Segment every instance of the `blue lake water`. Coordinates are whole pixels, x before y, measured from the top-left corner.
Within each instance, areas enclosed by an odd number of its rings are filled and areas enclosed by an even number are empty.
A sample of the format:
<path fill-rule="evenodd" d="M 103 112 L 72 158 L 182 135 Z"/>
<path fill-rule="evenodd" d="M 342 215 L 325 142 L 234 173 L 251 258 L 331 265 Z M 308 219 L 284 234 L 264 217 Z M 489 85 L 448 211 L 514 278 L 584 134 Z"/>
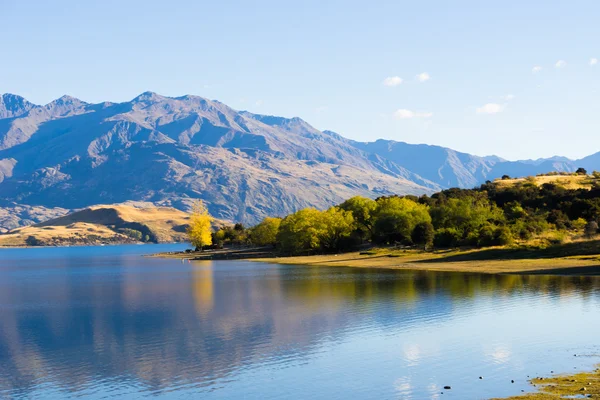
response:
<path fill-rule="evenodd" d="M 142 398 L 173 399 L 479 399 L 517 394 L 528 389 L 527 377 L 588 369 L 600 360 L 600 279 L 590 277 L 510 276 L 287 266 L 235 261 L 194 262 L 140 257 L 144 254 L 184 248 L 176 245 L 154 245 L 0 250 L 0 399 L 135 399 Z"/>

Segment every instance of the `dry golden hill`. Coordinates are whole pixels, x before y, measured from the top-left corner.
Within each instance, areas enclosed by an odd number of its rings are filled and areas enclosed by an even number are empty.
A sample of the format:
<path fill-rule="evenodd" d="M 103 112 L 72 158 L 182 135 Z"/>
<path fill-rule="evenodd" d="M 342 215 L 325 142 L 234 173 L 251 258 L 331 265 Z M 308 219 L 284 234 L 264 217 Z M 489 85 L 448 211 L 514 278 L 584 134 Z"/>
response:
<path fill-rule="evenodd" d="M 0 246 L 51 245 L 77 245 L 110 243 L 169 242 L 186 241 L 185 231 L 189 220 L 188 214 L 177 209 L 166 207 L 147 207 L 141 208 L 126 204 L 98 205 L 38 224 L 12 230 L 5 234 L 0 235 Z"/>
<path fill-rule="evenodd" d="M 500 187 L 509 187 L 517 184 L 532 183 L 538 186 L 549 183 L 564 187 L 566 189 L 591 189 L 596 184 L 600 183 L 600 178 L 594 175 L 566 174 L 550 174 L 546 175 L 541 175 L 522 178 L 500 179 L 496 179 L 494 182 Z"/>

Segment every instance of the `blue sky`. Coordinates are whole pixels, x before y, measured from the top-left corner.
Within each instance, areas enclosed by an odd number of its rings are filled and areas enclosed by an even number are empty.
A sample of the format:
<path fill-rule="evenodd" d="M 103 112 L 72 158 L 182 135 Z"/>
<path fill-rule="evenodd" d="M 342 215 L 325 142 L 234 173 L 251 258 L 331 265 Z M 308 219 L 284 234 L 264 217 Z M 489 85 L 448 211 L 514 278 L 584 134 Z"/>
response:
<path fill-rule="evenodd" d="M 441 145 L 480 155 L 496 154 L 509 159 L 546 157 L 558 154 L 576 158 L 600 151 L 600 61 L 600 23 L 600 1 L 542 1 L 344 1 L 196 1 L 190 0 L 146 1 L 56 1 L 0 0 L 0 92 L 17 93 L 40 105 L 66 94 L 91 102 L 129 100 L 147 89 L 166 95 L 194 94 L 219 100 L 235 108 L 260 113 L 303 118 L 320 129 L 329 129 L 356 140 L 371 141 L 381 138 Z"/>

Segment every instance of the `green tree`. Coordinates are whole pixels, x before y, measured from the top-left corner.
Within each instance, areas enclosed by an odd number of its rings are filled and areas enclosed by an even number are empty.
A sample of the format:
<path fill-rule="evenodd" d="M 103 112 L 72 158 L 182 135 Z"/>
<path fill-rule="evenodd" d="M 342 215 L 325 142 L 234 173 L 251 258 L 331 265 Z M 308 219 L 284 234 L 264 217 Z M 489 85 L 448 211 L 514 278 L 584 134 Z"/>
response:
<path fill-rule="evenodd" d="M 475 196 L 465 196 L 461 198 L 450 198 L 443 202 L 431 208 L 431 215 L 433 223 L 436 229 L 447 228 L 451 228 L 456 230 L 460 234 L 461 240 L 466 239 L 470 232 L 479 232 L 480 228 L 487 224 L 497 225 L 504 223 L 505 219 L 503 211 L 485 197 L 479 195 Z"/>
<path fill-rule="evenodd" d="M 355 223 L 357 233 L 362 240 L 369 239 L 372 235 L 373 230 L 374 214 L 377 209 L 377 203 L 371 199 L 359 196 L 355 196 L 345 201 L 339 205 L 340 209 L 351 212 Z"/>
<path fill-rule="evenodd" d="M 321 248 L 326 251 L 338 251 L 343 250 L 343 246 L 345 239 L 349 237 L 354 229 L 355 225 L 352 211 L 347 211 L 337 207 L 331 207 L 326 211 L 321 213 L 319 223 L 318 234 Z"/>
<path fill-rule="evenodd" d="M 433 225 L 429 222 L 424 221 L 417 224 L 414 229 L 412 233 L 412 239 L 413 243 L 424 246 L 423 247 L 425 251 L 432 246 L 435 232 Z"/>
<path fill-rule="evenodd" d="M 376 241 L 382 243 L 389 243 L 405 241 L 411 242 L 412 238 L 412 233 L 416 225 L 422 222 L 431 222 L 431 218 L 428 211 L 428 206 L 421 204 L 409 199 L 400 197 L 385 197 L 377 200 L 378 207 L 375 213 L 375 221 L 373 229 L 373 236 Z"/>
<path fill-rule="evenodd" d="M 318 249 L 320 245 L 320 226 L 321 212 L 313 208 L 308 208 L 298 211 L 285 217 L 281 222 L 277 236 L 277 242 L 284 253 L 298 253 L 302 251 L 308 251 Z"/>
<path fill-rule="evenodd" d="M 265 217 L 262 222 L 250 229 L 250 236 L 251 242 L 259 246 L 276 245 L 277 236 L 282 219 L 278 218 Z"/>

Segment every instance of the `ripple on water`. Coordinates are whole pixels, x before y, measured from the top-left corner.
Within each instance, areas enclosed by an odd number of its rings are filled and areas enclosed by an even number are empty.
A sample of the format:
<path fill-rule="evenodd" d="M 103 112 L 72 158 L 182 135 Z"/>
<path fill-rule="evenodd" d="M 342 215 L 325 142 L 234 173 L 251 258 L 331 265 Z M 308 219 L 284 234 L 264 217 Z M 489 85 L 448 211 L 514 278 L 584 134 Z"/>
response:
<path fill-rule="evenodd" d="M 69 248 L 31 257 L 27 251 L 2 258 L 0 249 L 0 398 L 30 399 L 193 398 L 339 398 L 389 398 L 422 399 L 438 398 L 471 399 L 517 394 L 527 387 L 526 377 L 587 368 L 597 361 L 594 357 L 573 357 L 573 354 L 599 354 L 595 333 L 600 329 L 600 281 L 596 278 L 496 276 L 405 271 L 374 271 L 340 268 L 313 268 L 230 261 L 182 264 L 176 260 L 145 259 L 125 247 L 94 254 L 94 249 L 73 254 Z"/>

